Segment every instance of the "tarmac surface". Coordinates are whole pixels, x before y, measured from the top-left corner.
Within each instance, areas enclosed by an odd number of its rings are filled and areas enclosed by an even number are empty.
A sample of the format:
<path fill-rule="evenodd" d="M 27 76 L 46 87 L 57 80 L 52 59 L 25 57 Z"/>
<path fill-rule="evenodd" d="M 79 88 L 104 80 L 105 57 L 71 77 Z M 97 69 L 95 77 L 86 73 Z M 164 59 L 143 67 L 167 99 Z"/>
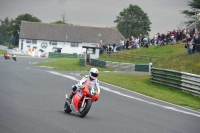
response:
<path fill-rule="evenodd" d="M 200 129 L 199 122 L 200 124 L 200 113 L 186 108 L 181 107 L 155 99 L 114 86 L 100 81 L 101 91 L 100 99 L 92 104 L 92 106 L 89 112 L 85 118 L 79 118 L 76 113 L 66 114 L 64 111 L 65 94 L 71 94 L 71 86 L 77 83 L 81 78 L 78 74 L 83 72 L 75 71 L 71 72 L 65 71 L 55 71 L 50 68 L 42 67 L 38 67 L 32 64 L 34 62 L 39 62 L 48 61 L 51 59 L 43 58 L 32 58 L 18 57 L 17 62 L 10 60 L 5 60 L 0 57 L 0 71 L 1 75 L 0 80 L 0 133 L 105 133 L 182 133 L 199 133 Z"/>

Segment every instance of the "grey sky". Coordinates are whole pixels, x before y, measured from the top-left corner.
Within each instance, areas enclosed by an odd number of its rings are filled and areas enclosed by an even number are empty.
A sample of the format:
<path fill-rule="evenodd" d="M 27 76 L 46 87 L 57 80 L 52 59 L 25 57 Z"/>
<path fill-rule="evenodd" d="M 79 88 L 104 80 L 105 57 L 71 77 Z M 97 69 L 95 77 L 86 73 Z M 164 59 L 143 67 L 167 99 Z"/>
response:
<path fill-rule="evenodd" d="M 152 35 L 158 32 L 165 33 L 169 30 L 177 29 L 177 25 L 188 19 L 184 15 L 180 14 L 180 10 L 184 10 L 190 8 L 187 3 L 188 0 L 0 0 L 0 19 L 4 19 L 7 17 L 15 19 L 18 15 L 28 13 L 42 20 L 42 22 L 47 23 L 54 22 L 58 20 L 62 20 L 62 16 L 65 12 L 66 16 L 67 23 L 78 24 L 84 26 L 112 27 L 117 25 L 114 21 L 119 13 L 121 11 L 129 6 L 129 4 L 138 5 L 147 13 L 152 23 L 151 28 L 151 35 Z"/>

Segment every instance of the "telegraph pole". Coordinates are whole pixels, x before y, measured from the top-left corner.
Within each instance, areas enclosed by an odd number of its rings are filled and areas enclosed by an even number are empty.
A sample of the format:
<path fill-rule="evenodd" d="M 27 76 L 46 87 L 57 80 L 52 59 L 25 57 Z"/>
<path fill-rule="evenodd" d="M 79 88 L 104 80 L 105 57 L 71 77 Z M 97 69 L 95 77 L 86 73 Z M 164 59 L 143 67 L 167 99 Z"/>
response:
<path fill-rule="evenodd" d="M 66 17 L 65 13 L 62 15 L 63 23 L 65 23 L 65 19 Z"/>

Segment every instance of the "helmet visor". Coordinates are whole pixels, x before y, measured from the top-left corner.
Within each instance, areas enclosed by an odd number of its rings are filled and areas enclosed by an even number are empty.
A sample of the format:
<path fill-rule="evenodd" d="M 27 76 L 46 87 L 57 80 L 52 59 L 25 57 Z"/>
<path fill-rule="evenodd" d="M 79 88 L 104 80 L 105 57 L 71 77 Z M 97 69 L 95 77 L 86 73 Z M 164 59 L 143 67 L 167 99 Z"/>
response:
<path fill-rule="evenodd" d="M 96 77 L 98 77 L 98 73 L 91 73 L 91 76 Z"/>

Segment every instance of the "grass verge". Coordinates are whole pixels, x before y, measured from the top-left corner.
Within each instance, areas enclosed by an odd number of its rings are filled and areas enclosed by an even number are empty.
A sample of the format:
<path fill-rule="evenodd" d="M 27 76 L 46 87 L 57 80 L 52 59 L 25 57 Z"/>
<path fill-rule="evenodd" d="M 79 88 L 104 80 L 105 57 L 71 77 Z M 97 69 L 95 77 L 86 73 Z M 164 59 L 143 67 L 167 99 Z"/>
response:
<path fill-rule="evenodd" d="M 102 73 L 100 73 L 99 76 L 99 80 L 105 82 L 133 91 L 152 97 L 158 99 L 175 104 L 177 105 L 190 107 L 195 110 L 196 110 L 200 109 L 200 97 L 194 96 L 190 94 L 183 92 L 179 90 L 170 88 L 165 86 L 152 83 L 151 83 L 149 75 L 133 75 L 127 74 L 129 75 L 123 74 Z M 53 69 L 58 70 L 72 71 L 79 70 L 85 70 L 89 71 L 92 66 L 84 67 L 79 66 L 79 59 L 63 58 L 61 59 L 54 59 L 57 61 L 47 62 L 43 62 L 36 65 L 39 66 L 45 66 L 56 67 Z M 98 68 L 100 72 L 101 71 L 108 71 L 112 69 L 102 68 Z"/>
<path fill-rule="evenodd" d="M 174 70 L 185 72 L 196 74 L 200 75 L 200 55 L 199 53 L 191 55 L 186 54 L 188 53 L 182 53 L 184 54 L 179 54 L 174 56 L 168 57 L 162 57 L 162 58 L 158 60 L 153 63 L 153 67 L 169 69 Z"/>
<path fill-rule="evenodd" d="M 0 54 L 3 54 L 5 51 L 6 50 L 0 50 Z"/>
<path fill-rule="evenodd" d="M 171 88 L 161 85 L 153 83 L 150 80 L 150 76 L 148 75 L 136 75 L 116 74 L 109 74 L 101 73 L 103 74 L 99 74 L 99 80 L 105 82 L 133 91 L 152 97 L 158 99 L 171 103 L 182 106 L 186 106 L 191 108 L 195 110 L 200 109 L 200 97 L 189 94 L 176 89 Z"/>
<path fill-rule="evenodd" d="M 48 62 L 42 62 L 35 65 L 40 66 L 42 66 L 55 67 L 52 69 L 60 71 L 62 70 L 63 71 L 77 71 L 75 70 L 85 71 L 85 70 L 89 71 L 91 67 L 92 67 L 94 66 L 89 67 L 91 66 L 84 67 L 86 66 L 80 66 L 79 63 L 79 59 L 75 58 L 77 59 L 73 58 L 56 58 L 58 59 L 54 59 L 54 61 Z M 98 68 L 99 71 L 108 71 L 106 70 L 111 71 L 115 69 L 109 69 L 107 68 L 95 67 Z"/>

